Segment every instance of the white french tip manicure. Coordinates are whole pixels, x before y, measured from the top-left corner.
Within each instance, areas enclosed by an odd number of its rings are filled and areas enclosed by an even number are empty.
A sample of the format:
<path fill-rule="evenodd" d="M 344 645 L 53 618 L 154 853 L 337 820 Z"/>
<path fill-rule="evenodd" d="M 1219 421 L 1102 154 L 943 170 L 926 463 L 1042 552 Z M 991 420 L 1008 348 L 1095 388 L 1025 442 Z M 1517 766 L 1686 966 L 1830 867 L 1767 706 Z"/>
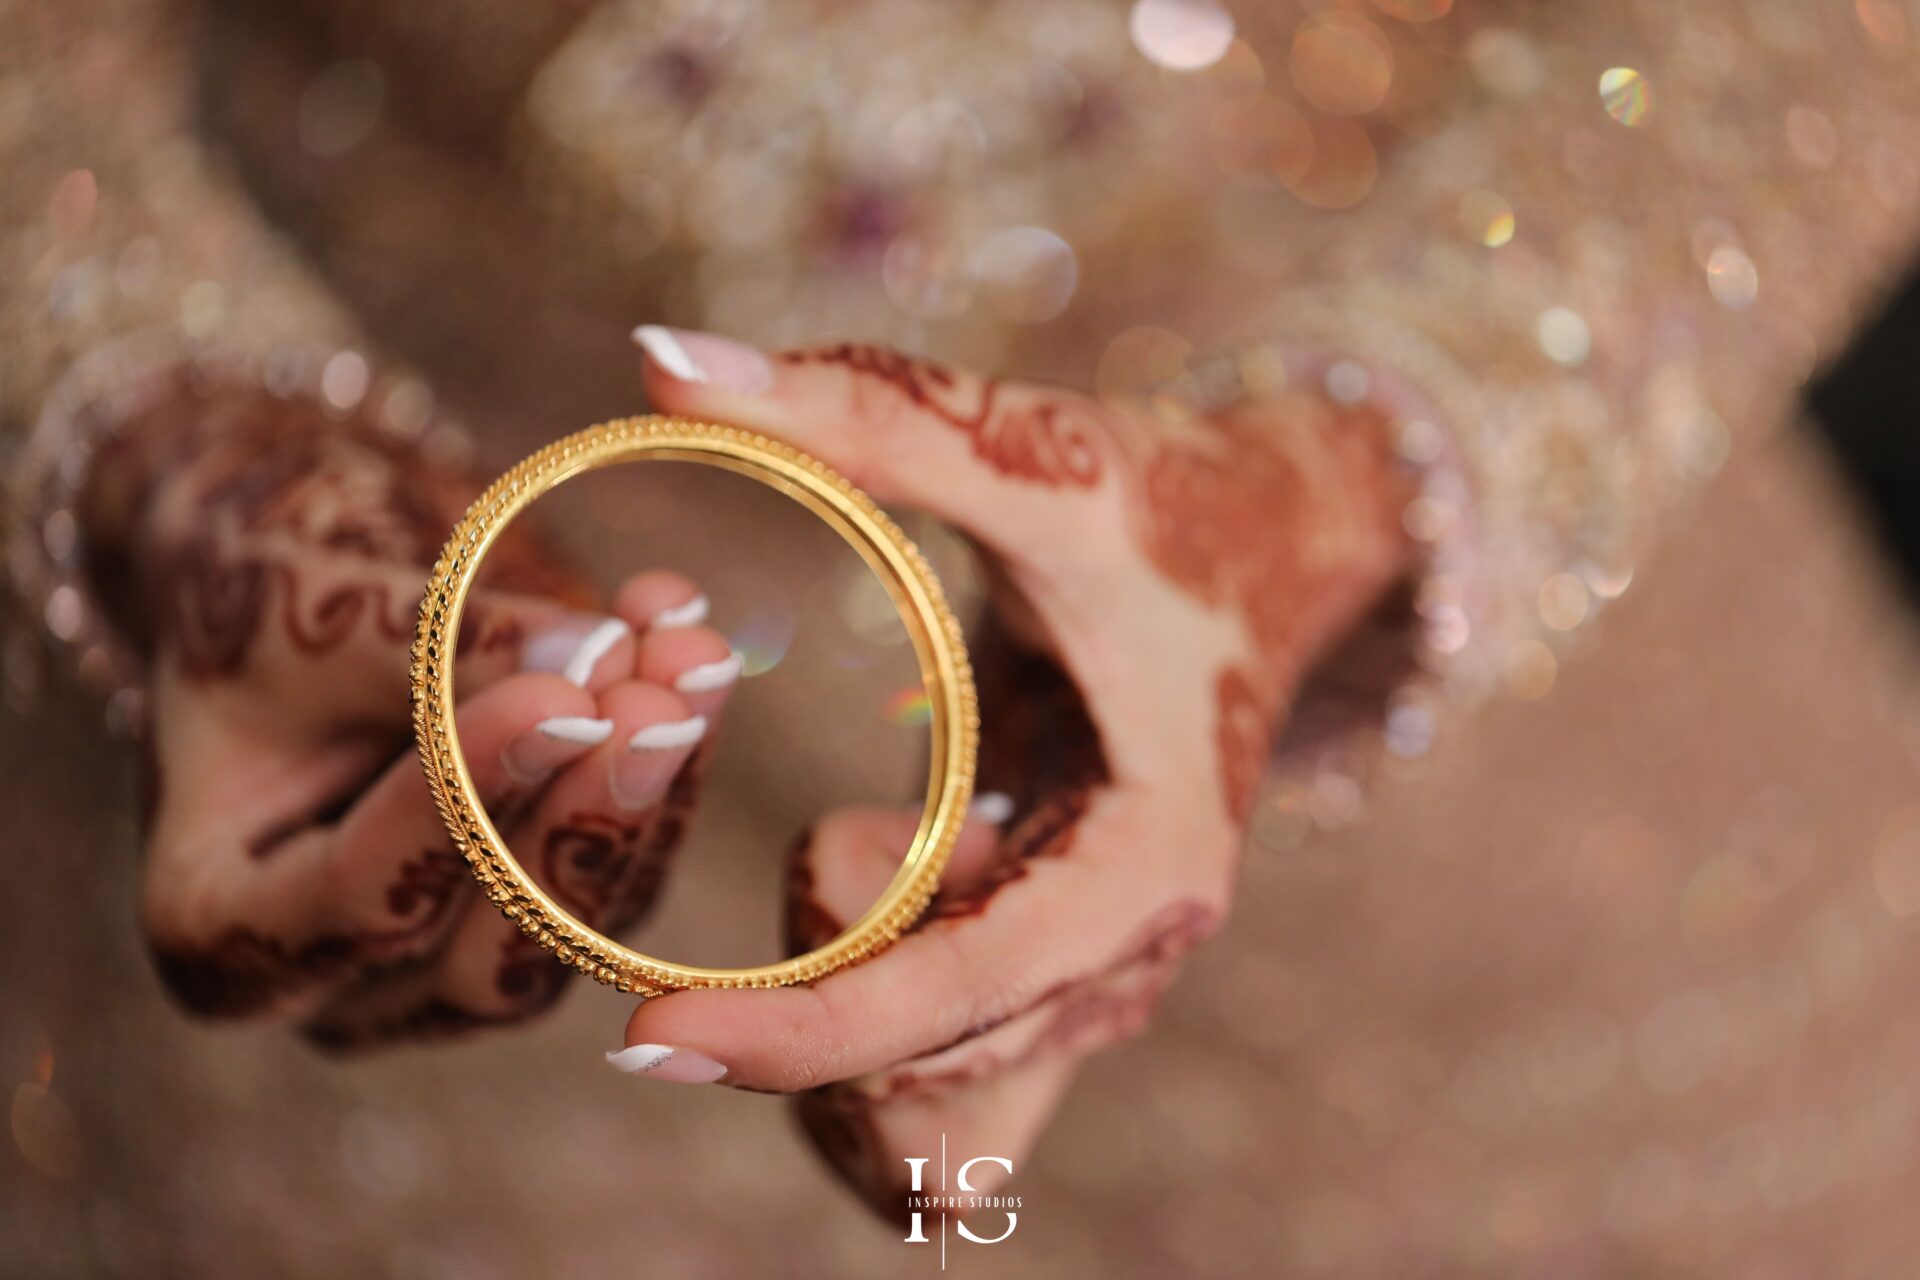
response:
<path fill-rule="evenodd" d="M 682 721 L 657 723 L 638 730 L 627 743 L 630 750 L 662 750 L 683 748 L 697 744 L 706 734 L 707 722 L 704 716 L 696 715 Z"/>
<path fill-rule="evenodd" d="M 727 658 L 689 668 L 676 677 L 673 685 L 676 690 L 689 693 L 706 692 L 727 688 L 736 682 L 743 670 L 743 661 L 739 654 L 730 654 Z"/>
<path fill-rule="evenodd" d="M 538 732 L 548 738 L 575 744 L 591 746 L 605 741 L 613 730 L 613 720 L 587 717 L 570 717 L 549 718 L 538 723 L 535 727 Z"/>
<path fill-rule="evenodd" d="M 719 1062 L 694 1050 L 659 1044 L 640 1044 L 606 1054 L 606 1061 L 616 1069 L 625 1073 L 678 1084 L 703 1084 L 716 1082 L 726 1075 L 727 1069 Z"/>
<path fill-rule="evenodd" d="M 617 1051 L 608 1051 L 605 1056 L 608 1063 L 618 1070 L 630 1074 L 643 1074 L 665 1063 L 673 1055 L 673 1048 L 664 1045 L 640 1044 Z"/>
<path fill-rule="evenodd" d="M 975 794 L 969 806 L 968 813 L 970 817 L 994 826 L 1002 825 L 1012 816 L 1014 805 L 1012 798 L 1003 792 L 988 791 Z"/>
<path fill-rule="evenodd" d="M 660 611 L 649 622 L 649 627 L 659 629 L 690 627 L 704 622 L 709 614 L 709 599 L 702 593 L 681 605 Z"/>
<path fill-rule="evenodd" d="M 562 672 L 564 678 L 579 687 L 586 687 L 599 660 L 622 638 L 628 634 L 630 629 L 624 621 L 610 618 L 603 621 L 584 637 L 567 662 Z"/>
<path fill-rule="evenodd" d="M 633 339 L 665 371 L 680 381 L 703 383 L 708 381 L 706 374 L 691 358 L 672 330 L 662 326 L 649 324 L 636 327 L 631 334 Z"/>

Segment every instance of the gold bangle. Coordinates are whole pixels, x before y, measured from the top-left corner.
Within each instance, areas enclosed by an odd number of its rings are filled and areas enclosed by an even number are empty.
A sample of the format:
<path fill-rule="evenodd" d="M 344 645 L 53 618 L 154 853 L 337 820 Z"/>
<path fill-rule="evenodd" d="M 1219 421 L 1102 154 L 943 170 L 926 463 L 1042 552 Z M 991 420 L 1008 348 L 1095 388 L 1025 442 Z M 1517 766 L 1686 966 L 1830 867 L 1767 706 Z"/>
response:
<path fill-rule="evenodd" d="M 960 627 L 923 555 L 873 500 L 821 463 L 786 445 L 740 429 L 656 415 L 609 422 L 561 439 L 528 457 L 496 481 L 467 511 L 444 546 L 428 582 L 412 651 L 411 694 L 416 741 L 431 792 L 449 832 L 491 902 L 557 959 L 621 991 L 652 995 L 675 989 L 766 987 L 808 982 L 883 950 L 926 908 L 961 828 L 973 786 L 979 725 L 976 693 Z M 643 457 L 708 464 L 752 478 L 792 498 L 829 523 L 883 581 L 911 637 L 933 713 L 929 792 L 912 844 L 890 885 L 868 911 L 831 941 L 805 954 L 771 965 L 731 970 L 680 965 L 642 954 L 584 925 L 537 885 L 508 848 L 476 796 L 455 726 L 454 650 L 465 602 L 485 554 L 507 524 L 533 501 L 574 475 Z"/>

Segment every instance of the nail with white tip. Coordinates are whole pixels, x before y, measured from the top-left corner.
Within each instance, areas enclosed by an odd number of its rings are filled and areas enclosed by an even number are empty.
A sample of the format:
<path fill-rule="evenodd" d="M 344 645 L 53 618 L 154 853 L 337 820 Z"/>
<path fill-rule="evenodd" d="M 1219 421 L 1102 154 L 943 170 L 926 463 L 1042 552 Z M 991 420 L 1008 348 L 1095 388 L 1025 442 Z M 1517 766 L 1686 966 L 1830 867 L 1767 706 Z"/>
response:
<path fill-rule="evenodd" d="M 623 620 L 609 618 L 601 623 L 585 637 L 562 671 L 563 677 L 577 686 L 586 687 L 599 660 L 631 631 Z"/>
<path fill-rule="evenodd" d="M 673 688 L 684 693 L 711 692 L 727 688 L 734 684 L 742 674 L 743 661 L 739 654 L 729 654 L 726 658 L 688 668 L 675 678 Z"/>
<path fill-rule="evenodd" d="M 745 395 L 760 395 L 770 390 L 775 380 L 773 368 L 765 354 L 749 345 L 716 334 L 674 329 L 652 324 L 636 327 L 631 336 L 658 369 L 678 382 L 709 385 L 717 389 Z"/>
<path fill-rule="evenodd" d="M 675 378 L 687 382 L 704 383 L 708 381 L 707 376 L 682 344 L 676 331 L 664 326 L 647 324 L 636 327 L 632 333 L 633 340 L 666 372 Z"/>
<path fill-rule="evenodd" d="M 681 605 L 662 610 L 653 616 L 648 625 L 654 629 L 669 629 L 695 626 L 705 621 L 708 616 L 710 607 L 708 598 L 702 593 Z"/>
<path fill-rule="evenodd" d="M 984 791 L 976 794 L 969 805 L 969 817 L 993 826 L 1001 826 L 1013 815 L 1014 801 L 1006 793 L 997 791 Z"/>
<path fill-rule="evenodd" d="M 501 767 L 511 780 L 522 786 L 533 786 L 545 781 L 556 770 L 607 739 L 614 728 L 611 720 L 569 716 L 546 719 L 509 741 L 501 752 Z"/>
<path fill-rule="evenodd" d="M 694 715 L 684 720 L 652 724 L 640 729 L 630 738 L 628 746 L 631 751 L 677 749 L 697 744 L 705 735 L 707 722 L 704 716 Z"/>
<path fill-rule="evenodd" d="M 690 1049 L 656 1044 L 640 1044 L 606 1054 L 607 1062 L 622 1073 L 673 1083 L 700 1084 L 717 1082 L 726 1074 L 727 1068 L 717 1061 Z"/>
<path fill-rule="evenodd" d="M 614 618 L 590 618 L 571 618 L 532 637 L 522 649 L 521 664 L 523 670 L 558 673 L 578 687 L 587 687 L 597 663 L 623 638 L 631 634 L 631 629 L 624 621 Z"/>
<path fill-rule="evenodd" d="M 641 728 L 629 738 L 626 750 L 617 754 L 610 763 L 609 790 L 615 804 L 621 808 L 634 811 L 646 809 L 663 799 L 674 776 L 684 762 L 685 752 L 700 743 L 708 728 L 705 717 L 695 715 L 684 720 L 655 723 Z"/>

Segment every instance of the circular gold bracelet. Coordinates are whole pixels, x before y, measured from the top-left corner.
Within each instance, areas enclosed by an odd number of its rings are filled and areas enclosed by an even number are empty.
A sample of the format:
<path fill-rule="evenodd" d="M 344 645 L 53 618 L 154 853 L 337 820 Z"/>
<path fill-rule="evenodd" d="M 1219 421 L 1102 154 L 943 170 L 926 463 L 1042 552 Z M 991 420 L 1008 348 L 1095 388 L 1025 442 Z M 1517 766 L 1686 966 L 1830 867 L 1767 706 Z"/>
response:
<path fill-rule="evenodd" d="M 604 423 L 554 442 L 514 466 L 476 500 L 453 530 L 432 572 L 422 604 L 412 655 L 411 696 L 416 742 L 431 791 L 448 830 L 492 904 L 563 963 L 622 991 L 652 995 L 685 988 L 772 987 L 812 981 L 883 950 L 925 909 L 959 833 L 973 787 L 979 723 L 976 692 L 960 628 L 923 554 L 868 496 L 821 463 L 782 443 L 737 428 L 652 415 Z M 539 887 L 512 853 L 477 797 L 455 725 L 454 652 L 464 606 L 485 555 L 508 523 L 534 500 L 573 476 L 610 465 L 642 459 L 684 461 L 714 466 L 754 479 L 793 499 L 834 527 L 882 580 L 907 628 L 932 710 L 928 796 L 912 844 L 887 888 L 865 913 L 825 945 L 774 965 L 732 969 L 680 965 L 640 953 L 586 926 Z"/>

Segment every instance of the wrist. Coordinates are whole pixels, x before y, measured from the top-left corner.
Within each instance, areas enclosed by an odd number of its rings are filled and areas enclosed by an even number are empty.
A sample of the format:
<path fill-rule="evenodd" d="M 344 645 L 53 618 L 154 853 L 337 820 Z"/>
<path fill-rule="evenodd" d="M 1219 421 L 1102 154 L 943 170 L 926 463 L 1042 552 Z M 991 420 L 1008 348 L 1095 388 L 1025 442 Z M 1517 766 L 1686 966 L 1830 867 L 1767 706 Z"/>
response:
<path fill-rule="evenodd" d="M 1465 472 L 1442 410 L 1393 367 L 1323 350 L 1294 349 L 1285 356 L 1239 363 L 1269 376 L 1246 378 L 1239 400 L 1215 412 L 1225 431 L 1247 441 L 1267 440 L 1279 479 L 1265 492 L 1273 539 L 1286 549 L 1245 606 L 1271 681 L 1260 698 L 1273 730 L 1266 774 L 1278 787 L 1254 816 L 1255 839 L 1266 841 L 1263 825 L 1290 832 L 1298 821 L 1336 827 L 1357 814 L 1372 775 L 1390 762 L 1425 754 L 1474 609 L 1474 511 Z M 1240 457 L 1258 456 L 1250 444 L 1233 452 Z"/>
<path fill-rule="evenodd" d="M 47 401 L 13 469 L 9 567 L 16 595 L 64 651 L 84 685 L 107 697 L 109 726 L 133 736 L 142 730 L 146 667 L 164 627 L 165 568 L 196 549 L 255 560 L 316 552 L 407 562 L 425 570 L 443 533 L 476 487 L 464 469 L 469 450 L 464 431 L 434 416 L 417 381 L 361 382 L 350 404 L 341 405 L 316 376 L 328 362 L 288 349 L 265 361 L 128 341 L 77 364 Z"/>

